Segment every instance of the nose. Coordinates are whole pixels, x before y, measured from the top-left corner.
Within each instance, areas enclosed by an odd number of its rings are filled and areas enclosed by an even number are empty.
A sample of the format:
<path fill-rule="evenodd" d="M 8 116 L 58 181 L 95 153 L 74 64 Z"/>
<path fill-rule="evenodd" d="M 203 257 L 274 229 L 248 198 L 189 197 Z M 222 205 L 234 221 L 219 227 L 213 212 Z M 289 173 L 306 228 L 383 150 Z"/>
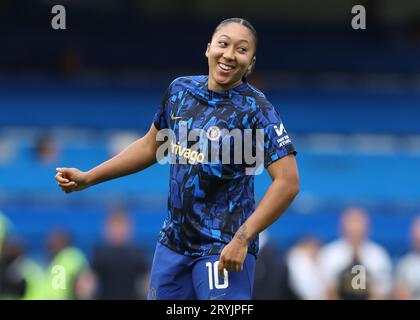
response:
<path fill-rule="evenodd" d="M 229 46 L 231 47 L 226 48 L 226 50 L 224 50 L 223 57 L 228 60 L 233 60 L 235 59 L 234 50 L 233 46 Z"/>

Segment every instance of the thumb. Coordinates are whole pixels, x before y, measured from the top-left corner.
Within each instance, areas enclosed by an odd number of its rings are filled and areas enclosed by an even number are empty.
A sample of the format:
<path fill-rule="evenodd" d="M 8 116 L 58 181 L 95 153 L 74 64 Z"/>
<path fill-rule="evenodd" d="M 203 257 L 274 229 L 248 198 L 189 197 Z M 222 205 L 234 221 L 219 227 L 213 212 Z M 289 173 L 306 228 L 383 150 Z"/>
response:
<path fill-rule="evenodd" d="M 221 258 L 219 261 L 218 268 L 218 272 L 220 276 L 224 276 L 224 272 L 225 266 L 224 262 Z"/>
<path fill-rule="evenodd" d="M 56 171 L 59 173 L 61 173 L 63 177 L 67 177 L 71 176 L 71 172 L 69 168 L 56 168 Z"/>

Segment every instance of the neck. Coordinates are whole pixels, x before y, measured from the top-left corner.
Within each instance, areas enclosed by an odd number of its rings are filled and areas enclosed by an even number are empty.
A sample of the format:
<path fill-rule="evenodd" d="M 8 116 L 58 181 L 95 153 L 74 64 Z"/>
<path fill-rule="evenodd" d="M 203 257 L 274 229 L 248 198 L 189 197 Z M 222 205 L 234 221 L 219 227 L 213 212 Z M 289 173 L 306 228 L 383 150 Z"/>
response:
<path fill-rule="evenodd" d="M 208 89 L 212 91 L 220 91 L 229 90 L 234 88 L 238 86 L 243 83 L 242 79 L 239 80 L 233 83 L 225 84 L 227 85 L 222 85 L 218 83 L 209 75 L 208 79 Z"/>

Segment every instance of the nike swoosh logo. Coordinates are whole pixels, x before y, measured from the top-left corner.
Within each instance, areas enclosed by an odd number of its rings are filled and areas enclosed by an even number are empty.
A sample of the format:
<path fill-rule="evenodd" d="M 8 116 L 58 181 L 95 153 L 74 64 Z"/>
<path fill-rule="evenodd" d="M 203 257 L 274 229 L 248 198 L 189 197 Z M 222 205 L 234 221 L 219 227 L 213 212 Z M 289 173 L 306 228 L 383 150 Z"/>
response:
<path fill-rule="evenodd" d="M 173 120 L 181 119 L 184 117 L 173 116 L 171 113 L 170 117 L 172 121 Z"/>
<path fill-rule="evenodd" d="M 227 294 L 225 293 L 222 294 L 214 296 L 210 296 L 209 300 L 216 300 L 221 297 Z"/>

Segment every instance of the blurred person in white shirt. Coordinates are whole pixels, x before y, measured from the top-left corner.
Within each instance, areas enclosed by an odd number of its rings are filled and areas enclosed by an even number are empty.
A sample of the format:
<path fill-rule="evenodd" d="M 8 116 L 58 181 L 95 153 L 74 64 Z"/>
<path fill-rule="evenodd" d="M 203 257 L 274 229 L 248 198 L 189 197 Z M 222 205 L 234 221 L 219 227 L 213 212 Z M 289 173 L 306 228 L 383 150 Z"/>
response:
<path fill-rule="evenodd" d="M 387 252 L 383 247 L 369 239 L 369 217 L 367 212 L 360 208 L 348 208 L 344 212 L 341 218 L 341 231 L 342 237 L 328 244 L 321 249 L 319 257 L 323 273 L 328 289 L 330 299 L 389 299 L 392 288 L 392 262 Z"/>
<path fill-rule="evenodd" d="M 298 298 L 304 300 L 322 300 L 327 298 L 327 290 L 320 266 L 318 256 L 321 245 L 320 241 L 317 238 L 309 236 L 300 240 L 295 246 L 290 249 L 287 259 L 290 286 Z"/>
<path fill-rule="evenodd" d="M 396 265 L 394 298 L 404 300 L 420 300 L 420 215 L 415 218 L 412 224 L 410 236 L 411 235 L 412 250 L 401 258 Z"/>

